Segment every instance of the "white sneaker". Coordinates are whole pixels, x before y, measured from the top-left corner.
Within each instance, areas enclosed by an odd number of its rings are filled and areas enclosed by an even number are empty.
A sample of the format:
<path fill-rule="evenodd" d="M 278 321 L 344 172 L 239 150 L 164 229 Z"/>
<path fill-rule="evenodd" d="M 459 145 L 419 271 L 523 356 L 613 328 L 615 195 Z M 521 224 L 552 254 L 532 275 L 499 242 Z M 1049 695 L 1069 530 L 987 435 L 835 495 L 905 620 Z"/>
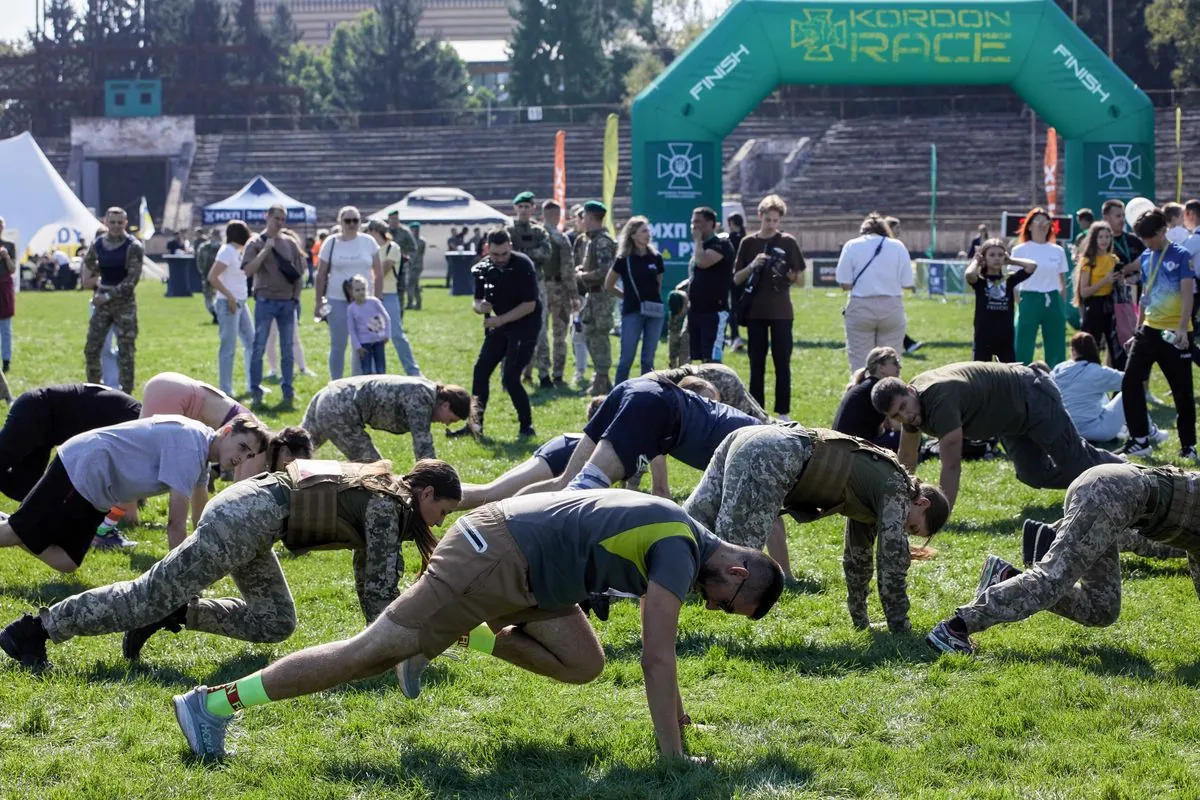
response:
<path fill-rule="evenodd" d="M 1169 437 L 1169 433 L 1165 430 L 1154 427 L 1149 434 L 1148 438 L 1152 446 L 1158 446 L 1165 442 Z"/>
<path fill-rule="evenodd" d="M 1194 463 L 1200 463 L 1200 455 L 1194 446 L 1192 446 L 1181 450 L 1180 457 L 1182 459 L 1190 461 Z"/>
<path fill-rule="evenodd" d="M 782 422 L 793 422 L 789 415 L 785 414 L 781 414 L 777 416 L 778 420 Z"/>
<path fill-rule="evenodd" d="M 422 654 L 417 654 L 401 662 L 397 669 L 397 675 L 402 693 L 409 699 L 417 699 L 421 691 L 421 678 L 429 663 L 428 659 Z"/>

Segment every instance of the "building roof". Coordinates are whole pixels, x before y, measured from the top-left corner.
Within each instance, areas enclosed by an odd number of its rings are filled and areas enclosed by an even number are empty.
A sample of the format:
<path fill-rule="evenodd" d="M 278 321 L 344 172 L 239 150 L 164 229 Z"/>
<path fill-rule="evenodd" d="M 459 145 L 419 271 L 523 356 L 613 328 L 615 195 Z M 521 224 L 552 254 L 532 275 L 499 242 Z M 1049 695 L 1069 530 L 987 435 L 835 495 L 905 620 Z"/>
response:
<path fill-rule="evenodd" d="M 508 64 L 510 59 L 508 50 L 509 44 L 507 40 L 501 39 L 482 39 L 480 40 L 450 40 L 445 43 L 455 49 L 461 59 L 468 65 L 483 64 Z"/>

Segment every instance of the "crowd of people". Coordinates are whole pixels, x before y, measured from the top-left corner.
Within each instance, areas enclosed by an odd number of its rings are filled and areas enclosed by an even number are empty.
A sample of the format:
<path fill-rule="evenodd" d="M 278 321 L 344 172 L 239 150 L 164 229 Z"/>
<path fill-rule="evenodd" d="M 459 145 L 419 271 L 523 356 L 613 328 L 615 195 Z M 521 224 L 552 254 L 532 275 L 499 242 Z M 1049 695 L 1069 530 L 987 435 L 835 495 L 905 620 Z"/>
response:
<path fill-rule="evenodd" d="M 18 547 L 62 573 L 79 569 L 91 549 L 136 547 L 120 528 L 135 519 L 139 499 L 169 492 L 168 555 L 134 580 L 93 588 L 19 618 L 0 631 L 0 650 L 30 669 L 49 666 L 48 646 L 76 637 L 123 631 L 122 652 L 135 661 L 159 632 L 198 631 L 253 642 L 283 642 L 302 624 L 275 549 L 349 548 L 365 629 L 349 639 L 300 650 L 240 679 L 175 696 L 173 711 L 191 750 L 204 757 L 223 757 L 225 733 L 237 712 L 394 669 L 403 694 L 417 697 L 428 662 L 459 646 L 563 682 L 588 683 L 604 669 L 604 654 L 587 615 L 604 620 L 619 597 L 641 598 L 643 664 L 650 715 L 662 754 L 680 756 L 688 717 L 677 685 L 675 651 L 680 608 L 695 592 L 709 610 L 762 619 L 792 578 L 783 515 L 803 523 L 833 514 L 845 517 L 843 563 L 850 622 L 867 629 L 869 586 L 874 575 L 888 631 L 911 631 L 907 570 L 957 507 L 963 461 L 980 441 L 1001 444 L 1022 484 L 1068 490 L 1061 520 L 1027 520 L 1021 533 L 1027 571 L 992 555 L 984 563 L 976 597 L 930 631 L 926 641 L 939 652 L 974 653 L 972 634 L 1046 610 L 1090 626 L 1113 624 L 1120 610 L 1120 550 L 1186 559 L 1200 595 L 1200 485 L 1182 469 L 1131 464 L 1165 436 L 1148 423 L 1144 385 L 1152 363 L 1162 367 L 1176 400 L 1182 456 L 1196 458 L 1190 370 L 1194 277 L 1190 236 L 1173 233 L 1171 207 L 1141 213 L 1129 238 L 1113 204 L 1080 240 L 1074 296 L 1085 324 L 1065 357 L 1067 251 L 1054 242 L 1044 209 L 1026 215 L 1017 248 L 981 233 L 965 277 L 975 293 L 974 361 L 951 364 L 901 380 L 907 321 L 901 295 L 913 286 L 912 265 L 889 217 L 869 214 L 838 260 L 851 380 L 828 428 L 791 422 L 792 289 L 807 266 L 797 240 L 780 229 L 787 205 L 776 195 L 761 200 L 758 232 L 719 236 L 713 209 L 695 209 L 690 274 L 678 287 L 663 287 L 664 268 L 644 217 L 630 218 L 614 241 L 606 229 L 607 207 L 594 200 L 573 209 L 574 235 L 558 232 L 561 208 L 549 200 L 536 223 L 534 196 L 515 196 L 513 224 L 486 233 L 476 267 L 474 309 L 485 329 L 469 390 L 422 376 L 400 321 L 420 233 L 393 220 L 363 224 L 359 210 L 348 205 L 319 246 L 307 247 L 285 228 L 286 213 L 275 206 L 257 234 L 240 221 L 228 223 L 207 274 L 220 333 L 217 387 L 175 372 L 154 376 L 139 401 L 131 396 L 137 328 L 135 296 L 144 253 L 117 207 L 83 260 L 94 311 L 85 344 L 87 383 L 45 386 L 18 396 L 0 433 L 0 490 L 21 505 L 0 523 L 0 547 Z M 467 484 L 436 453 L 433 426 L 465 423 L 448 435 L 482 435 L 492 373 L 499 367 L 523 437 L 535 437 L 525 374 L 535 361 L 541 387 L 564 385 L 568 331 L 578 319 L 593 368 L 587 417 L 487 484 Z M 273 433 L 255 415 L 263 403 L 262 362 L 271 328 L 278 329 L 283 402 L 292 402 L 300 291 L 314 263 L 315 317 L 330 325 L 329 383 L 314 395 L 299 425 Z M 400 476 L 375 448 L 368 429 L 411 435 L 415 466 Z M 749 386 L 721 360 L 732 316 L 734 342 L 744 327 L 750 359 Z M 682 505 L 672 502 L 668 455 L 704 473 Z M 100 355 L 110 329 L 118 341 L 120 389 L 101 386 Z M 1132 336 L 1111 338 L 1122 287 L 1139 297 Z M 935 441 L 941 468 L 936 486 L 914 477 L 924 436 Z M 402 542 L 414 541 L 423 563 L 419 576 L 401 592 Z M 231 396 L 237 340 L 246 352 L 247 408 Z M 674 356 L 669 369 L 655 370 L 654 354 L 665 323 Z M 763 410 L 767 351 L 775 368 L 774 416 Z M 204 590 L 228 575 L 240 598 L 202 597 Z M 407 375 L 386 374 L 385 344 L 390 338 Z M 615 373 L 609 348 L 618 299 L 621 337 Z M 1090 443 L 1113 438 L 1124 425 L 1129 438 L 1116 453 Z M 466 511 L 440 540 L 431 533 L 455 510 Z M 311 458 L 325 441 L 341 452 L 341 461 Z M 1038 331 L 1047 360 L 1031 361 Z M 1200 224 L 1199 201 L 1182 218 Z M 344 376 L 346 344 L 353 347 L 350 376 Z M 222 474 L 233 484 L 209 498 Z M 649 472 L 650 493 L 636 491 Z"/>

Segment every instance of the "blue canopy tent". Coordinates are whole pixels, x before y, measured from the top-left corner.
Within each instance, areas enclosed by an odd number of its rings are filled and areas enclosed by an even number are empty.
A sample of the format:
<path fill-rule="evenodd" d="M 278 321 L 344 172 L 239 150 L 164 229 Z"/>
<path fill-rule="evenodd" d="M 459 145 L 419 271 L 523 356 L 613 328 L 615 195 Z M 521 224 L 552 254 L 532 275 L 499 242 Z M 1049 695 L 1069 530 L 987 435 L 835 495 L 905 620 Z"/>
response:
<path fill-rule="evenodd" d="M 240 219 L 248 223 L 264 223 L 267 210 L 273 205 L 282 205 L 287 211 L 288 224 L 316 224 L 316 211 L 314 206 L 302 203 L 284 193 L 271 184 L 265 177 L 258 175 L 232 196 L 204 207 L 202 217 L 204 225 L 220 224 L 235 219 Z"/>

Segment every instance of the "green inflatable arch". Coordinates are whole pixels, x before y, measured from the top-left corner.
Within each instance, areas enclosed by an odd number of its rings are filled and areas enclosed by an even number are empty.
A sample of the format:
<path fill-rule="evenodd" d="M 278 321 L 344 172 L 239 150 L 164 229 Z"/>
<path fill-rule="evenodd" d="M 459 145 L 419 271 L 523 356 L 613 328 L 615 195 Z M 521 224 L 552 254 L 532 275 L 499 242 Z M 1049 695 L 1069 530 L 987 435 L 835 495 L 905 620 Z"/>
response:
<path fill-rule="evenodd" d="M 738 0 L 635 100 L 632 110 L 632 204 L 634 212 L 650 217 L 657 242 L 674 265 L 686 264 L 691 251 L 690 214 L 700 204 L 720 209 L 722 195 L 721 140 L 779 84 L 1008 84 L 1065 139 L 1065 208 L 1096 207 L 1109 197 L 1154 196 L 1154 115 L 1149 98 L 1092 43 L 1051 0 L 978 0 L 974 2 L 887 0 L 857 2 L 790 0 Z"/>

